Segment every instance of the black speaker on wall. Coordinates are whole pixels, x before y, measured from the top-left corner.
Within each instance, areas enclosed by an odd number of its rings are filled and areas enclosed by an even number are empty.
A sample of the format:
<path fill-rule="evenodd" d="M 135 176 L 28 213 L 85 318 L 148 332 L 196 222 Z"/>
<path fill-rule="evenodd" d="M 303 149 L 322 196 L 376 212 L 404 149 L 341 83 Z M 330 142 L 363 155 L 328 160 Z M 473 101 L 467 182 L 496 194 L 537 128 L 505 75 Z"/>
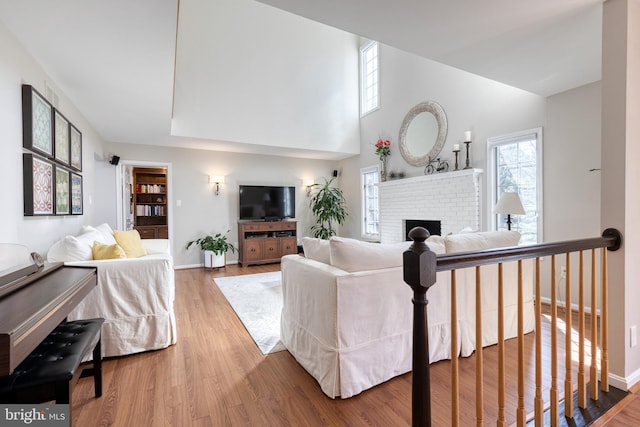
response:
<path fill-rule="evenodd" d="M 333 177 L 337 177 L 338 175 L 338 170 L 333 170 Z"/>
<path fill-rule="evenodd" d="M 115 166 L 118 165 L 120 158 L 119 156 L 114 155 L 109 162 L 111 164 Z"/>

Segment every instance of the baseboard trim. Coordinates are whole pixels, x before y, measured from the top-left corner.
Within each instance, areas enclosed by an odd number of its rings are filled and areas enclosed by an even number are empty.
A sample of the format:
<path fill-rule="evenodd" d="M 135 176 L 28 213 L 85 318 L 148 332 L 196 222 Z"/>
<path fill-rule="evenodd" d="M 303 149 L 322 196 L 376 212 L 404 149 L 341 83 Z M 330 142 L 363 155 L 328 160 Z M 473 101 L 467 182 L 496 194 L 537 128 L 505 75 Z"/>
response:
<path fill-rule="evenodd" d="M 540 300 L 541 302 L 546 304 L 551 305 L 551 299 L 546 297 L 541 297 Z M 573 302 L 570 306 L 572 311 L 577 312 L 579 311 L 579 305 L 577 304 L 573 304 Z M 557 302 L 556 306 L 562 308 L 566 307 L 564 301 L 557 301 Z M 587 306 L 586 305 L 584 309 L 586 314 L 590 314 L 591 312 L 591 307 Z M 599 316 L 600 314 L 600 310 L 596 310 L 596 315 Z"/>
<path fill-rule="evenodd" d="M 192 264 L 184 265 L 174 266 L 174 270 L 192 269 L 195 268 L 202 268 L 204 267 L 204 263 L 201 263 L 197 264 Z M 228 264 L 226 265 L 238 264 L 238 262 L 236 261 L 231 261 L 226 263 Z"/>
<path fill-rule="evenodd" d="M 640 369 L 635 371 L 629 375 L 625 377 L 621 377 L 617 375 L 610 373 L 609 378 L 610 384 L 615 387 L 624 390 L 628 390 L 640 382 Z"/>

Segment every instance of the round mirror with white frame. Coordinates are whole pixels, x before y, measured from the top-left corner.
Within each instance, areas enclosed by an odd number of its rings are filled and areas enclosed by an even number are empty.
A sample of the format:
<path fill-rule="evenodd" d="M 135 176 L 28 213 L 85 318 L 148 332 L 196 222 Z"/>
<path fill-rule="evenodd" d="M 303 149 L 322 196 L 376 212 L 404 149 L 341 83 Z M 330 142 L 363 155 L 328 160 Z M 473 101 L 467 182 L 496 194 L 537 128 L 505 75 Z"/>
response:
<path fill-rule="evenodd" d="M 444 111 L 440 105 L 433 101 L 427 101 L 414 106 L 407 114 L 404 119 L 401 126 L 399 136 L 399 144 L 400 152 L 405 161 L 411 165 L 416 166 L 426 166 L 431 159 L 435 159 L 443 148 L 445 142 L 447 131 L 447 120 Z"/>

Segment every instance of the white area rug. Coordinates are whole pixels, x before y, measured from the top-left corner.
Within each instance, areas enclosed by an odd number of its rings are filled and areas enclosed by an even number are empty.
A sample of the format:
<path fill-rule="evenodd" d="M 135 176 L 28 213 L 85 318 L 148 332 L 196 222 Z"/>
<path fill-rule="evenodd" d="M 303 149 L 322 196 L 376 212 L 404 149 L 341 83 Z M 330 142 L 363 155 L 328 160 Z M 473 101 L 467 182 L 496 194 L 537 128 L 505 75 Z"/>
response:
<path fill-rule="evenodd" d="M 263 354 L 267 354 L 285 350 L 284 346 L 280 341 L 280 325 L 282 302 L 281 272 L 270 272 L 257 274 L 220 278 L 213 279 L 226 298 Z"/>

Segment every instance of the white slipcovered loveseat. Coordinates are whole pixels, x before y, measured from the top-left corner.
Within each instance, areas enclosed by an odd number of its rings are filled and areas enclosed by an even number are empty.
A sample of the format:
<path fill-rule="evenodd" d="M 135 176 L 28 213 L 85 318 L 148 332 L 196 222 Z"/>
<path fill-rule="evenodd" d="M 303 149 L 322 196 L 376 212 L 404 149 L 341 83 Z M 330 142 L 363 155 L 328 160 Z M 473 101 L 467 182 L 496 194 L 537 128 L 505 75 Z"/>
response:
<path fill-rule="evenodd" d="M 317 381 L 326 396 L 347 398 L 411 370 L 412 356 L 412 290 L 403 280 L 402 254 L 412 243 L 378 244 L 333 236 L 329 241 L 307 238 L 303 239 L 304 256 L 290 255 L 281 258 L 283 305 L 281 320 L 281 340 L 292 355 Z M 450 311 L 451 303 L 450 272 L 438 272 L 436 284 L 428 290 L 428 327 L 430 362 L 451 358 L 451 338 Z M 458 355 L 468 356 L 475 350 L 475 268 L 456 271 L 458 320 Z M 451 235 L 446 237 L 432 236 L 426 242 L 436 254 L 470 251 L 518 245 L 520 235 L 516 232 L 499 231 Z M 482 270 L 483 346 L 497 343 L 497 266 L 484 266 Z M 517 337 L 517 266 L 514 262 L 504 264 L 505 294 L 505 338 Z M 525 333 L 534 329 L 532 265 L 525 261 L 524 281 Z"/>
<path fill-rule="evenodd" d="M 102 329 L 102 357 L 121 356 L 145 351 L 165 348 L 177 342 L 176 323 L 174 311 L 175 285 L 173 259 L 170 253 L 169 239 L 144 239 L 140 241 L 146 254 L 141 256 L 113 259 L 93 259 L 92 249 L 96 241 L 105 247 L 113 248 L 116 243 L 112 230 L 106 223 L 96 227 L 84 226 L 79 236 L 67 236 L 52 245 L 47 254 L 47 262 L 63 262 L 67 265 L 97 267 L 98 286 L 88 294 L 68 316 L 68 320 L 74 320 L 100 317 L 105 319 Z"/>

